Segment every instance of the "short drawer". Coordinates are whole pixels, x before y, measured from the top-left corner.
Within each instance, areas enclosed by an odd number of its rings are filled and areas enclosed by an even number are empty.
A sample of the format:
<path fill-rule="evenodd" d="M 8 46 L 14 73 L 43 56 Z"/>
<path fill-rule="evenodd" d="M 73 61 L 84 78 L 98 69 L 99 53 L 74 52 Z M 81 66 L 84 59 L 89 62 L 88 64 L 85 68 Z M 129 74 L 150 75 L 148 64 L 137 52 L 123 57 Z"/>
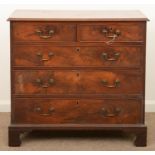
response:
<path fill-rule="evenodd" d="M 41 99 L 35 98 L 23 99 L 18 98 L 13 101 L 13 111 L 14 111 L 12 119 L 12 123 L 16 123 L 29 124 L 33 123 L 38 124 L 59 124 L 63 123 L 80 124 L 84 123 L 84 124 L 88 123 L 89 124 L 127 124 L 138 123 L 142 122 L 142 105 L 141 100 L 135 99 L 104 99 L 102 100 L 92 99 L 93 100 L 87 99 Z"/>
<path fill-rule="evenodd" d="M 93 24 L 95 23 L 87 24 L 83 24 L 79 25 L 78 29 L 79 35 L 79 41 L 88 41 L 86 42 L 92 41 L 96 42 L 101 41 L 109 43 L 112 42 L 118 42 L 137 41 L 144 41 L 145 37 L 145 22 L 104 22 L 102 23 Z"/>
<path fill-rule="evenodd" d="M 103 94 L 101 93 L 108 94 L 112 94 L 110 93 L 119 94 L 127 94 L 142 93 L 143 91 L 143 84 L 142 75 L 139 70 L 121 71 L 116 71 L 104 70 L 106 71 L 100 70 L 96 71 L 92 70 L 48 70 L 45 71 L 41 70 L 16 70 L 18 71 L 14 71 L 13 85 L 14 85 L 13 89 L 13 93 L 16 94 L 22 95 L 45 94 Z"/>
<path fill-rule="evenodd" d="M 79 47 L 69 46 L 71 47 L 63 46 L 58 46 L 42 45 L 30 46 L 22 45 L 14 46 L 13 51 L 13 66 L 30 67 L 40 66 L 59 67 L 91 67 L 141 67 L 142 55 L 143 55 L 142 50 L 142 46 L 101 46 L 103 47 L 95 46 L 83 46 Z"/>
<path fill-rule="evenodd" d="M 60 23 L 46 22 L 13 22 L 12 25 L 12 36 L 15 41 L 52 41 L 54 42 L 59 41 L 57 42 L 61 41 L 65 42 L 70 41 L 75 41 L 76 39 L 76 28 L 75 24 Z"/>

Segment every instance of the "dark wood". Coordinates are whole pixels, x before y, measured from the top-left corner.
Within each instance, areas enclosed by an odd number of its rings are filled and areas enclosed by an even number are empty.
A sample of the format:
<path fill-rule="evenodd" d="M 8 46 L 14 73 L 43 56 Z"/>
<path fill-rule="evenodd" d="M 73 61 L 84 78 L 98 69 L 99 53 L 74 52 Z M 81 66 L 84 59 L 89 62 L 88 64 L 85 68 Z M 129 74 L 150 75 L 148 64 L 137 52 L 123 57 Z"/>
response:
<path fill-rule="evenodd" d="M 55 131 L 61 131 L 59 132 L 66 131 L 70 131 L 68 132 L 75 131 L 79 131 L 80 133 L 85 131 L 88 133 L 89 131 L 93 131 L 97 133 L 99 133 L 99 131 L 102 131 L 102 133 L 100 136 L 104 135 L 104 132 L 110 131 L 111 133 L 121 131 L 128 134 L 135 134 L 136 136 L 133 138 L 135 138 L 134 142 L 136 146 L 146 146 L 146 140 L 147 142 L 146 135 L 147 128 L 145 125 L 141 124 L 120 124 L 99 124 L 49 124 L 38 124 L 40 125 L 34 124 L 13 124 L 9 126 L 9 131 L 18 131 L 18 133 L 28 132 L 37 131 L 35 130 L 43 131 L 45 132 L 50 130 L 50 131 L 54 132 Z M 15 139 L 11 141 L 10 140 L 12 139 L 9 139 L 9 142 L 10 146 L 20 146 L 20 143 L 17 144 Z M 142 138 L 138 137 L 137 136 L 137 133 L 141 133 L 143 137 Z M 136 139 L 139 138 L 141 139 Z M 57 136 L 56 134 L 55 136 Z M 17 136 L 16 138 L 18 138 Z"/>
<path fill-rule="evenodd" d="M 114 46 L 108 47 L 110 46 L 92 46 L 94 47 L 88 46 L 56 46 L 54 47 L 49 44 L 47 45 L 37 45 L 33 46 L 19 45 L 14 47 L 13 58 L 13 65 L 17 67 L 40 67 L 44 66 L 49 67 L 70 67 L 74 66 L 74 67 L 78 66 L 83 67 L 89 66 L 87 67 L 139 67 L 141 66 L 142 54 L 142 46 Z M 105 58 L 103 54 L 107 54 L 107 59 Z M 119 54 L 118 59 L 114 54 Z M 113 58 L 117 60 L 111 61 L 109 60 Z M 52 55 L 50 57 L 50 54 L 54 54 Z M 42 60 L 47 59 L 44 61 Z"/>
<path fill-rule="evenodd" d="M 135 143 L 136 146 L 146 146 L 147 129 L 144 124 L 145 112 L 145 76 L 146 18 L 139 13 L 135 12 L 127 12 L 118 18 L 118 13 L 105 17 L 107 11 L 103 16 L 103 12 L 98 13 L 91 16 L 92 12 L 84 13 L 82 18 L 78 18 L 78 14 L 73 13 L 70 17 L 64 12 L 64 16 L 58 18 L 61 13 L 56 17 L 56 12 L 49 13 L 18 11 L 10 18 L 11 40 L 11 124 L 9 127 L 9 146 L 20 146 L 21 142 L 20 135 L 25 132 L 36 130 L 68 131 L 72 130 L 87 131 L 122 131 L 136 136 Z M 47 14 L 47 17 L 41 18 L 43 15 Z M 32 18 L 29 16 L 32 12 Z M 74 21 L 72 16 L 75 16 Z M 25 14 L 27 12 L 27 19 Z"/>
<path fill-rule="evenodd" d="M 140 99 L 134 100 L 136 99 L 96 99 L 92 100 L 88 99 L 78 99 L 80 98 L 74 99 L 35 99 L 37 98 L 26 99 L 20 98 L 22 99 L 16 99 L 14 105 L 14 111 L 16 111 L 17 112 L 13 114 L 12 123 L 25 124 L 59 124 L 63 123 L 80 124 L 94 124 L 94 122 L 97 124 L 127 124 L 140 123 L 142 122 L 141 113 L 141 101 Z M 51 108 L 53 111 L 49 112 Z M 39 107 L 39 111 L 37 110 Z"/>
<path fill-rule="evenodd" d="M 135 141 L 135 145 L 138 146 L 146 146 L 147 144 L 147 128 L 143 128 L 139 131 L 137 131 L 136 135 L 135 133 L 136 136 Z"/>
<path fill-rule="evenodd" d="M 48 40 L 56 42 L 57 41 L 76 41 L 76 25 L 74 24 L 61 23 L 45 22 L 13 22 L 12 25 L 13 31 L 12 35 L 14 40 L 17 41 L 44 41 Z M 50 38 L 42 38 L 42 36 L 49 36 L 48 32 L 51 30 L 55 31 L 54 32 L 51 36 Z M 36 32 L 36 30 L 39 30 L 43 32 L 43 34 L 39 35 Z"/>
<path fill-rule="evenodd" d="M 77 70 L 53 71 L 49 70 L 45 71 L 37 70 L 34 71 L 30 70 L 25 72 L 24 70 L 19 70 L 14 72 L 14 77 L 15 81 L 14 82 L 14 94 L 19 94 L 23 95 L 28 94 L 77 94 L 97 94 L 101 93 L 108 94 L 127 94 L 142 93 L 142 82 L 141 84 L 142 77 L 140 72 L 136 70 L 137 71 L 129 71 L 131 72 L 125 71 L 97 71 Z M 119 80 L 120 84 L 119 85 L 115 87 L 115 80 Z M 101 81 L 106 80 L 107 80 L 107 84 L 105 84 Z M 54 83 L 50 83 L 50 79 L 52 79 Z M 109 86 L 114 86 L 114 88 L 109 88 Z M 40 80 L 40 83 L 37 82 L 37 80 Z"/>
<path fill-rule="evenodd" d="M 102 24 L 96 24 L 96 22 L 93 26 L 93 24 L 80 24 L 78 27 L 78 32 L 79 32 L 78 36 L 78 40 L 82 42 L 87 42 L 91 41 L 95 42 L 102 41 L 109 41 L 113 38 L 105 37 L 102 31 L 104 28 L 105 27 L 109 29 L 115 30 L 119 30 L 120 31 L 120 35 L 115 39 L 116 42 L 123 41 L 123 42 L 128 41 L 144 41 L 144 35 L 143 33 L 145 29 L 145 22 L 109 22 L 105 22 Z M 113 33 L 110 33 L 109 36 L 113 35 Z"/>
<path fill-rule="evenodd" d="M 9 127 L 8 132 L 9 146 L 20 146 L 21 144 L 21 138 L 20 140 L 21 133 L 20 129 L 14 128 Z"/>

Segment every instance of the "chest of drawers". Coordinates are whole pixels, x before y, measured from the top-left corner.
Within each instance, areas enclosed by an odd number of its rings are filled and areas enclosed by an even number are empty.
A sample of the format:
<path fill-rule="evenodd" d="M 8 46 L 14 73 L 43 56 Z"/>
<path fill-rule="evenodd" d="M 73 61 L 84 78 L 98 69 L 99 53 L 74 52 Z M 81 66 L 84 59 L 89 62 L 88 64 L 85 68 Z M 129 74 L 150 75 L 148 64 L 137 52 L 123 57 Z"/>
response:
<path fill-rule="evenodd" d="M 146 146 L 146 127 L 144 123 L 145 91 L 145 57 L 146 35 L 146 24 L 147 18 L 138 11 L 79 11 L 63 11 L 25 11 L 20 10 L 14 12 L 10 18 L 11 42 L 11 124 L 9 127 L 9 146 L 18 146 L 21 144 L 20 135 L 24 132 L 28 132 L 34 130 L 73 130 L 110 131 L 114 132 L 119 130 L 124 132 L 136 134 L 135 146 Z"/>

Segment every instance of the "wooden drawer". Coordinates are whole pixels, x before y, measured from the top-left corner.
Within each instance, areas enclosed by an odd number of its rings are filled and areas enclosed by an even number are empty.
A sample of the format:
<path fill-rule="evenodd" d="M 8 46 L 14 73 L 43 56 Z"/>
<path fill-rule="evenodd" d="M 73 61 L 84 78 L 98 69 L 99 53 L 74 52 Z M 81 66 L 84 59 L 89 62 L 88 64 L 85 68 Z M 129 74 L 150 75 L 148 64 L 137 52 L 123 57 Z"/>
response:
<path fill-rule="evenodd" d="M 32 46 L 23 45 L 19 46 L 15 46 L 13 50 L 14 50 L 13 57 L 13 65 L 15 66 L 30 67 L 40 66 L 59 67 L 71 67 L 75 66 L 86 67 L 84 66 L 91 67 L 141 67 L 142 53 L 142 46 L 104 46 L 100 47 L 96 46 L 87 46 L 75 47 L 57 46 L 43 45 L 45 46 L 40 45 Z"/>
<path fill-rule="evenodd" d="M 40 70 L 17 70 L 19 71 L 14 71 L 14 91 L 13 89 L 14 94 L 19 94 L 23 95 L 30 94 L 81 94 L 103 94 L 101 93 L 107 94 L 112 93 L 121 94 L 127 94 L 142 93 L 143 89 L 143 83 L 142 76 L 138 70 L 124 71 L 111 71 L 105 70 L 106 71 L 99 70 L 97 71 L 91 70 L 48 70 L 44 71 Z"/>
<path fill-rule="evenodd" d="M 100 23 L 95 24 L 95 23 L 86 24 L 82 24 L 78 26 L 79 37 L 79 41 L 88 41 L 86 42 L 93 41 L 97 42 L 100 41 L 106 41 L 104 42 L 112 41 L 116 42 L 136 41 L 144 41 L 145 37 L 145 22 L 105 22 L 98 24 Z"/>
<path fill-rule="evenodd" d="M 13 117 L 13 123 L 27 123 L 32 124 L 30 123 L 43 124 L 49 124 L 54 123 L 52 124 L 66 123 L 79 124 L 77 123 L 83 124 L 81 123 L 96 124 L 125 124 L 140 123 L 142 120 L 141 115 L 142 117 L 142 107 L 141 100 L 135 99 L 136 100 L 120 99 L 109 99 L 97 100 L 91 99 L 93 100 L 87 99 L 62 99 L 64 100 L 58 99 L 40 99 L 36 98 L 26 99 L 19 98 L 15 100 L 14 99 L 14 103 L 13 110 L 14 110 Z"/>
<path fill-rule="evenodd" d="M 52 41 L 54 42 L 59 41 L 57 42 L 61 41 L 65 42 L 70 41 L 75 41 L 76 39 L 76 28 L 75 24 L 68 23 L 70 24 L 65 23 L 61 23 L 45 22 L 13 22 L 12 25 L 13 30 L 12 32 L 12 36 L 15 42 L 16 41 Z"/>

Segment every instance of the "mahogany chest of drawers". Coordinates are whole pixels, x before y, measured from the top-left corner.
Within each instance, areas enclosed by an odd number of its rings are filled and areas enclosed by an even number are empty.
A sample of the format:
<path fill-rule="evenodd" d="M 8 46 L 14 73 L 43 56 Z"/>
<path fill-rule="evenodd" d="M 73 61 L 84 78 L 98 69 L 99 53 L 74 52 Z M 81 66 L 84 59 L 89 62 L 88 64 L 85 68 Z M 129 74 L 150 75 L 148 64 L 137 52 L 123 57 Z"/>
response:
<path fill-rule="evenodd" d="M 28 132 L 34 130 L 55 130 L 108 131 L 119 131 L 135 134 L 135 146 L 146 146 L 146 127 L 144 123 L 145 103 L 145 57 L 146 35 L 146 23 L 148 19 L 138 11 L 71 11 L 28 11 L 20 10 L 14 12 L 10 19 L 9 17 L 11 34 L 11 124 L 9 127 L 9 146 L 18 146 L 21 144 L 20 135 L 24 132 Z"/>

